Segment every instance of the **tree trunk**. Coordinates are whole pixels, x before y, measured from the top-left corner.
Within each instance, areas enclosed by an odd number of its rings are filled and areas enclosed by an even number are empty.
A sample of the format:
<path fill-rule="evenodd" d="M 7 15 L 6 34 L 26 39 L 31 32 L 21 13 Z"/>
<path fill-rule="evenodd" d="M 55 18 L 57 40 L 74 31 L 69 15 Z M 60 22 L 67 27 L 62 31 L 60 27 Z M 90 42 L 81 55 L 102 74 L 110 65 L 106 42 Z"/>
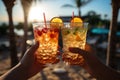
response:
<path fill-rule="evenodd" d="M 17 51 L 16 47 L 17 49 L 16 44 L 15 36 L 13 23 L 12 14 L 12 8 L 8 8 L 10 9 L 7 8 L 8 18 L 9 16 L 9 35 L 10 47 L 10 51 L 11 63 L 11 67 L 15 66 L 18 62 Z"/>
<path fill-rule="evenodd" d="M 22 54 L 21 58 L 23 56 L 27 48 L 27 43 L 26 42 L 28 38 L 28 34 L 27 36 L 28 30 L 28 15 L 30 8 L 31 4 L 32 6 L 32 1 L 34 0 L 21 0 L 22 8 L 23 6 L 24 18 L 24 29 L 23 27 L 24 31 L 23 44 L 22 50 Z"/>
<path fill-rule="evenodd" d="M 27 31 L 28 33 L 28 15 L 27 17 L 28 13 L 26 16 L 26 13 L 24 13 L 24 29 L 23 27 L 24 31 L 23 43 L 22 50 L 22 54 L 21 58 L 23 56 L 27 48 L 27 43 L 26 42 L 28 38 Z"/>
<path fill-rule="evenodd" d="M 107 62 L 106 60 L 107 65 L 108 65 L 113 68 L 116 69 L 117 67 L 115 63 L 115 59 L 116 49 L 116 38 L 117 26 L 117 22 L 118 12 L 119 8 L 118 7 L 114 1 L 115 0 L 112 0 L 112 20 L 110 25 L 110 29 L 108 41 L 109 43 L 108 42 L 107 56 Z"/>
<path fill-rule="evenodd" d="M 78 10 L 78 16 L 81 17 L 81 12 L 79 7 Z"/>

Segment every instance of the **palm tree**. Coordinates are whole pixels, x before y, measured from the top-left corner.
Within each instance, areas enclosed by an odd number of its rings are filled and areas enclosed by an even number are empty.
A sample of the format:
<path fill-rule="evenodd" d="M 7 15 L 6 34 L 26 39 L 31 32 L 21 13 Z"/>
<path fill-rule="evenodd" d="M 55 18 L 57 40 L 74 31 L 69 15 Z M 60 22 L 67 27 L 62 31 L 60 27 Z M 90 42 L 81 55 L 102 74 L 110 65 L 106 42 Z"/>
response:
<path fill-rule="evenodd" d="M 11 67 L 15 66 L 18 62 L 17 51 L 16 47 L 17 49 L 16 44 L 15 36 L 14 29 L 13 21 L 12 14 L 12 9 L 16 0 L 2 0 L 5 5 L 5 6 L 7 10 L 9 21 L 9 33 L 10 47 L 10 51 L 11 63 Z"/>
<path fill-rule="evenodd" d="M 98 26 L 98 25 L 101 21 L 100 15 L 98 14 L 94 11 L 89 11 L 87 14 L 86 18 L 88 18 L 88 21 L 90 25 L 94 26 Z"/>
<path fill-rule="evenodd" d="M 24 31 L 23 43 L 22 50 L 22 57 L 25 52 L 27 48 L 27 43 L 26 42 L 28 38 L 27 31 L 28 33 L 28 16 L 30 8 L 32 4 L 33 0 L 21 0 L 22 8 L 23 6 L 24 18 L 24 29 L 23 27 Z"/>
<path fill-rule="evenodd" d="M 104 19 L 105 21 L 108 16 L 106 13 L 104 16 Z"/>
<path fill-rule="evenodd" d="M 107 50 L 107 65 L 108 65 L 113 68 L 116 69 L 117 65 L 116 67 L 115 60 L 116 46 L 116 38 L 117 26 L 117 22 L 118 14 L 120 6 L 120 0 L 111 0 L 112 2 L 112 18 L 110 26 L 110 31 L 108 41 L 109 42 L 108 45 L 109 46 Z"/>
<path fill-rule="evenodd" d="M 66 4 L 61 7 L 76 7 L 78 10 L 78 15 L 81 16 L 81 10 L 80 12 L 81 7 L 87 4 L 93 0 L 73 0 L 73 1 L 75 5 L 67 4 Z"/>

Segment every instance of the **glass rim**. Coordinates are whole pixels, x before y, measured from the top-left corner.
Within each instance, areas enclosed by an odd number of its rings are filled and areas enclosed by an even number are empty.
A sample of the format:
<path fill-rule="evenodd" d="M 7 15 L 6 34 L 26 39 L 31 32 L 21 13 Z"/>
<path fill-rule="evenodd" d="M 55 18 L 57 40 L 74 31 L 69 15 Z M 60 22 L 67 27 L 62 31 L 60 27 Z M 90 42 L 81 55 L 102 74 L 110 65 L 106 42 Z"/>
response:
<path fill-rule="evenodd" d="M 72 23 L 70 22 L 46 22 L 47 24 L 50 23 L 48 24 L 53 23 L 61 23 L 59 24 L 64 23 L 62 24 L 67 23 Z M 32 24 L 39 24 L 37 23 L 41 24 L 45 24 L 45 22 L 32 22 Z M 88 22 L 71 22 L 74 23 L 90 23 Z"/>
<path fill-rule="evenodd" d="M 73 23 L 78 23 L 89 24 L 88 22 L 72 22 Z M 70 24 L 71 22 L 64 22 L 64 24 Z"/>
<path fill-rule="evenodd" d="M 49 22 L 43 23 L 45 22 L 35 22 L 31 24 L 33 25 L 33 27 L 41 25 L 45 25 L 43 26 L 48 25 L 46 26 L 53 24 L 63 24 L 63 27 L 67 25 L 71 25 L 71 22 L 62 22 L 64 23 L 55 22 L 51 23 Z M 84 24 L 82 25 L 87 27 L 89 23 L 87 22 L 72 22 L 73 26 L 75 24 L 81 23 L 79 24 Z"/>
<path fill-rule="evenodd" d="M 74 23 L 67 22 L 63 24 L 65 25 L 64 26 L 60 28 L 70 28 L 75 27 L 73 28 L 77 27 L 84 28 L 88 28 L 89 23 L 87 22 L 80 22 L 82 23 L 78 22 L 74 22 L 76 23 L 72 22 Z M 72 26 L 71 27 L 71 25 L 72 25 Z M 76 25 L 77 25 L 77 26 L 76 27 Z"/>
<path fill-rule="evenodd" d="M 43 25 L 56 24 L 65 24 L 63 23 L 55 22 L 51 23 L 49 22 L 43 23 L 45 22 L 33 22 L 32 25 Z"/>

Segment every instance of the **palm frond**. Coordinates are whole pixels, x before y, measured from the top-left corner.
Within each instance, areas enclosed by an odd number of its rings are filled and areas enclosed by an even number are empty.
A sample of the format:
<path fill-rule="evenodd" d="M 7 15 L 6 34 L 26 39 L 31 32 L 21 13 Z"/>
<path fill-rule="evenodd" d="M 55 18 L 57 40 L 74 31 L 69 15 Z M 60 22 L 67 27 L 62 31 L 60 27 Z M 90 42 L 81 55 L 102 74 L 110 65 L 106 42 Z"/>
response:
<path fill-rule="evenodd" d="M 66 5 L 62 5 L 61 7 L 66 7 L 72 8 L 76 7 L 70 4 L 64 4 Z"/>
<path fill-rule="evenodd" d="M 81 6 L 83 6 L 91 2 L 93 0 L 83 0 Z"/>

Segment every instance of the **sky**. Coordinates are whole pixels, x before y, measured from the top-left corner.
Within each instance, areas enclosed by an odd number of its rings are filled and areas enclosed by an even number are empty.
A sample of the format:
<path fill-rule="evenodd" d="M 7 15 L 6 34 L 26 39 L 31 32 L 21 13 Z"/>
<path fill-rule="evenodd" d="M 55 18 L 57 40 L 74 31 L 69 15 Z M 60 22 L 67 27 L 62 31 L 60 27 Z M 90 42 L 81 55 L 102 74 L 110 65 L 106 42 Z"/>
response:
<path fill-rule="evenodd" d="M 67 4 L 76 5 L 73 2 L 73 0 L 43 0 L 41 1 L 37 0 L 37 4 L 36 5 L 33 3 L 32 7 L 37 7 L 39 8 L 35 11 L 36 10 L 32 10 L 35 12 L 30 11 L 31 15 L 30 13 L 28 20 L 31 21 L 32 21 L 34 16 L 34 18 L 36 17 L 40 19 L 42 22 L 43 18 L 43 12 L 45 13 L 47 21 L 48 19 L 49 21 L 52 17 L 61 16 L 71 16 L 73 11 L 74 11 L 74 14 L 77 15 L 78 13 L 77 8 L 71 8 L 65 7 L 67 8 L 63 7 L 65 8 L 60 7 L 65 4 Z M 82 7 L 81 8 L 82 16 L 85 15 L 90 11 L 94 11 L 98 14 L 101 14 L 101 18 L 104 18 L 105 13 L 106 14 L 108 15 L 107 19 L 111 19 L 111 11 L 112 13 L 111 4 L 111 0 L 93 0 L 93 1 Z M 23 10 L 21 6 L 20 0 L 17 0 L 17 1 L 14 7 L 13 8 L 13 19 L 14 23 L 22 22 L 24 21 L 23 18 Z M 2 1 L 3 0 L 0 0 L 0 23 L 4 22 L 8 22 L 8 17 L 5 6 L 4 5 Z M 120 21 L 120 19 L 118 16 L 118 20 Z M 119 12 L 119 17 L 120 15 L 120 10 Z"/>

